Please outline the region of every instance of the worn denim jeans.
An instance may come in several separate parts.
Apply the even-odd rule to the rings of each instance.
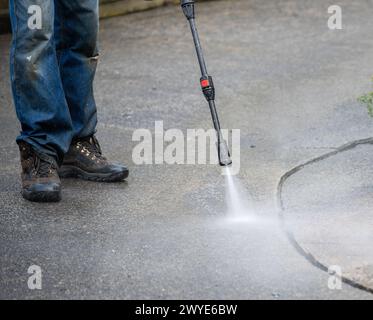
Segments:
[[[17,116],[21,124],[21,132],[16,141],[24,141],[30,144],[36,152],[60,163],[68,149],[73,138],[85,137],[95,133],[97,121],[96,105],[93,94],[93,83],[98,57],[97,39],[98,31],[98,0],[10,0],[10,12],[13,35],[10,62],[12,89]],[[41,15],[41,25],[35,23],[39,11]]]

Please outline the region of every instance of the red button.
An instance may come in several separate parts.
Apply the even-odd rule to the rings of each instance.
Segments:
[[[209,86],[210,85],[209,80],[206,79],[201,81],[201,86],[204,88]]]

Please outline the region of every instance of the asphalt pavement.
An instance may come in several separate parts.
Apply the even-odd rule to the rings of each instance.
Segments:
[[[107,157],[128,164],[131,172],[127,182],[116,184],[100,184],[69,179],[63,181],[63,200],[57,204],[29,203],[20,197],[19,156],[15,140],[19,127],[11,100],[7,59],[11,35],[0,35],[0,142],[0,298],[5,299],[99,299],[372,299],[372,236],[373,148],[369,141],[347,150],[337,149],[344,145],[373,136],[373,123],[366,110],[357,100],[359,96],[372,90],[371,79],[373,72],[372,4],[367,1],[338,1],[343,11],[343,30],[328,30],[328,15],[326,1],[283,1],[237,0],[200,3],[197,8],[199,29],[210,72],[214,76],[217,92],[217,103],[223,128],[241,129],[241,150],[239,179],[245,188],[248,200],[259,219],[251,223],[230,223],[226,216],[224,176],[217,165],[178,165],[160,164],[138,165],[133,162],[132,150],[139,143],[131,139],[136,129],[154,129],[154,121],[163,121],[164,129],[176,128],[182,130],[211,127],[209,111],[199,89],[199,71],[188,26],[179,7],[171,6],[101,21],[101,54],[95,85],[96,100],[99,107],[98,138]],[[340,288],[330,288],[330,276],[315,261],[327,267],[334,265],[340,266],[343,276],[351,280]],[[40,266],[42,273],[42,290],[29,290],[27,269],[32,265]],[[330,157],[308,164],[309,160],[335,151]],[[281,227],[284,222],[289,225],[293,238]],[[300,165],[301,169],[287,178],[287,172]],[[283,185],[279,196],[279,183],[283,177]]]

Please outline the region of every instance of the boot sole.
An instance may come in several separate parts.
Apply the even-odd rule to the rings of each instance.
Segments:
[[[64,165],[58,171],[60,178],[76,178],[90,181],[101,182],[118,182],[123,180],[127,178],[130,172],[127,170],[121,172],[113,173],[93,173],[87,172],[77,167]]]
[[[49,191],[37,192],[33,191],[23,190],[22,193],[23,198],[29,201],[34,202],[59,202],[61,199],[61,191]]]

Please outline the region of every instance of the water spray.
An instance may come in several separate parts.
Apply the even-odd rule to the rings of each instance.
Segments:
[[[212,118],[213,123],[217,134],[217,146],[218,152],[219,162],[221,166],[229,166],[232,162],[227,144],[222,135],[221,130],[220,124],[216,108],[215,101],[215,90],[212,77],[208,74],[207,69],[202,50],[196,25],[195,18],[194,0],[181,0],[181,6],[185,15],[189,22],[193,38],[198,59],[201,71],[201,75],[200,82],[203,94],[208,102]]]

